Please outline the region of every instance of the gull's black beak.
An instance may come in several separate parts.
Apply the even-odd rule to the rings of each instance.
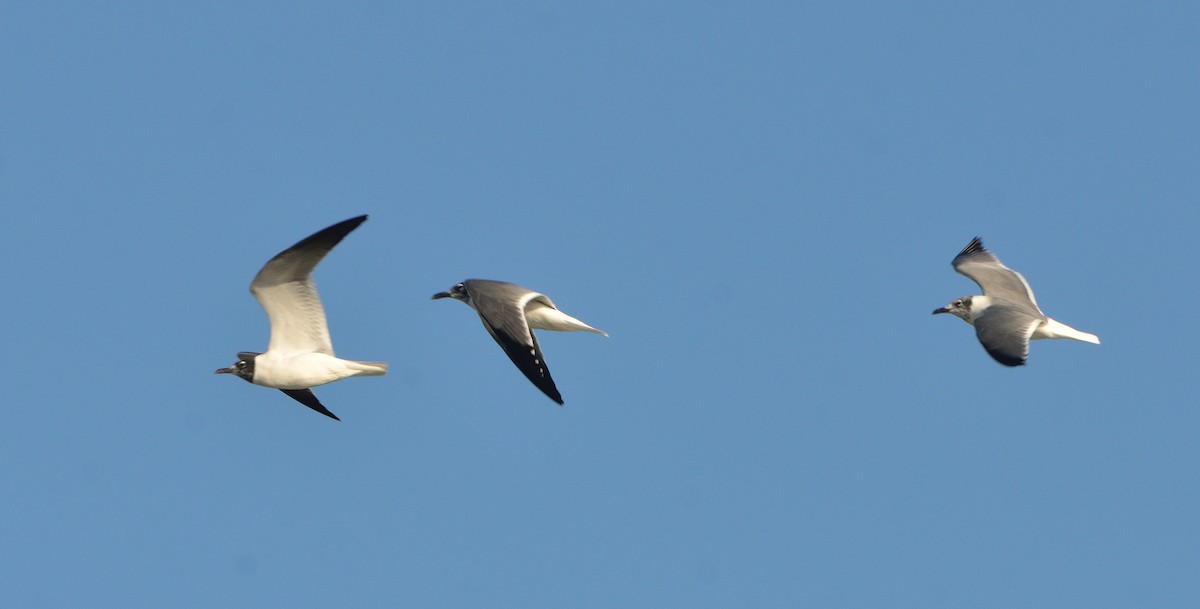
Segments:
[[[932,314],[949,313],[949,309],[945,307],[943,307],[933,311]]]
[[[440,292],[433,295],[431,299],[439,299],[449,297],[453,296],[448,292]]]
[[[231,366],[227,368],[223,368],[215,370],[215,374],[232,373],[234,372],[234,370]]]

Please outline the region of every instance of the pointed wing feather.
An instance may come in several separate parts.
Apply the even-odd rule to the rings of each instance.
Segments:
[[[292,390],[281,389],[282,392],[313,410],[336,420],[340,421],[340,419],[330,411],[323,406],[310,389]]]
[[[987,296],[1008,301],[1014,305],[1027,309],[1040,316],[1044,316],[1037,304],[1030,286],[1023,276],[1003,265],[995,255],[985,249],[980,238],[976,237],[955,257],[952,263],[955,270],[976,282]]]
[[[250,290],[266,312],[272,327],[268,351],[286,354],[315,352],[334,355],[323,307],[311,274],[319,262],[348,234],[366,220],[368,216],[364,215],[331,226],[308,237],[272,258],[259,272],[251,283]]]

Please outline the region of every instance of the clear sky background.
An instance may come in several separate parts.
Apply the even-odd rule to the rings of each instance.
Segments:
[[[1200,606],[1200,405],[1196,389],[1200,11],[1194,2],[283,3],[251,2],[5,3],[0,9],[0,185],[5,416],[0,429],[0,604],[10,607],[699,607],[951,608]],[[363,212],[372,216],[316,270],[339,356],[392,363],[387,377],[344,380],[315,390],[340,424],[270,390],[211,372],[267,345],[267,319],[246,288],[265,260],[314,231]],[[1030,281],[1046,313],[1104,342],[1037,341],[1026,368],[1006,369],[988,357],[964,322],[929,312],[978,289],[949,263],[974,235]],[[465,305],[429,297],[468,277],[509,280],[550,295],[562,309],[612,335],[541,333],[541,345],[567,405],[558,408],[516,370]]]

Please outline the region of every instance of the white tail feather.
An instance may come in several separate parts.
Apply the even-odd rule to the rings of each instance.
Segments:
[[[389,365],[385,362],[371,362],[346,360],[346,366],[358,372],[353,376],[377,376],[386,375]]]
[[[587,331],[607,336],[606,332],[594,328],[556,309],[543,305],[539,302],[535,301],[530,303],[526,311],[526,318],[531,328],[558,331]]]
[[[1050,318],[1047,318],[1044,324],[1035,330],[1031,338],[1036,339],[1041,339],[1045,338],[1050,339],[1065,338],[1095,344],[1100,344],[1100,339],[1095,335],[1077,330]]]

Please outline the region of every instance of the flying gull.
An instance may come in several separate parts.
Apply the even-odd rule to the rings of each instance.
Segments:
[[[957,299],[946,306],[933,311],[933,314],[950,313],[973,325],[979,340],[987,352],[1000,363],[1010,367],[1024,365],[1028,356],[1030,339],[1064,338],[1097,344],[1101,342],[1095,335],[1079,331],[1046,316],[1037,305],[1031,288],[1023,276],[1003,265],[996,256],[984,248],[982,241],[976,236],[954,259],[952,264],[956,271],[975,281],[983,291],[983,295],[968,296]]]
[[[547,296],[508,282],[474,279],[469,279],[457,284],[448,291],[434,294],[432,299],[451,298],[462,301],[478,313],[485,328],[523,374],[539,389],[561,406],[563,400],[552,379],[533,329],[561,331],[587,331],[607,336],[607,334],[561,312]]]
[[[237,353],[238,361],[232,367],[215,370],[217,374],[234,374],[254,384],[278,389],[308,407],[335,420],[341,420],[320,403],[310,388],[353,376],[377,376],[386,374],[388,363],[346,360],[335,357],[324,312],[312,274],[313,270],[335,245],[367,219],[366,214],[336,224],[307,237],[268,261],[251,282],[250,290],[266,312],[271,326],[269,345],[265,353],[243,352]]]

